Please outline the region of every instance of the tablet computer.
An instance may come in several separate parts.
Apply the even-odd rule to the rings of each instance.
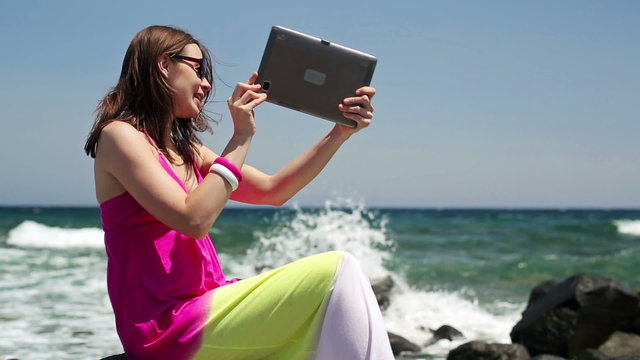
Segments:
[[[280,26],[273,26],[259,67],[257,83],[261,84],[263,92],[269,94],[266,101],[351,127],[356,127],[356,122],[343,116],[338,107],[346,97],[355,96],[356,89],[370,84],[377,61],[375,56]]]

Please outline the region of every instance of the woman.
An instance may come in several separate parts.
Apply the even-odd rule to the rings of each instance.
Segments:
[[[345,116],[358,122],[356,130],[337,125],[314,146],[273,175],[268,175],[244,163],[256,128],[254,109],[268,98],[255,82],[255,72],[246,83],[238,83],[227,102],[235,128],[233,135],[220,155],[203,146],[195,133],[210,128],[202,109],[211,91],[213,81],[209,52],[195,39],[180,29],[153,25],[134,36],[125,56],[119,81],[98,106],[96,120],[85,145],[85,152],[95,158],[95,179],[97,199],[100,204],[108,262],[107,281],[118,332],[126,353],[132,359],[370,359],[393,359],[381,315],[367,279],[354,258],[343,252],[330,252],[309,257],[258,276],[240,281],[226,279],[208,233],[229,198],[246,203],[282,205],[318,174],[345,140],[370,124],[373,114],[371,101],[376,89],[364,86],[338,106]]]

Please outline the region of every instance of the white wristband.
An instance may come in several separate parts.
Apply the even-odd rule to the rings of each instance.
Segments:
[[[226,180],[231,186],[232,187],[232,191],[234,191],[238,188],[239,184],[239,183],[236,177],[229,169],[222,165],[217,163],[214,163],[210,168],[209,172],[213,172],[216,173]]]

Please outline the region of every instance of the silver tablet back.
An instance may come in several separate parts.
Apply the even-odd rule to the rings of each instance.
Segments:
[[[356,89],[370,84],[377,61],[374,56],[289,29],[279,26],[273,26],[259,67],[257,83],[262,85],[262,91],[267,92],[269,102],[352,127],[356,125],[355,121],[343,117],[337,106],[347,97],[354,96]]]

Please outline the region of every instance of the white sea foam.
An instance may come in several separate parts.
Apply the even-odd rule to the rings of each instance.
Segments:
[[[102,248],[104,245],[104,234],[101,229],[95,228],[68,229],[48,226],[33,221],[27,220],[11,230],[8,234],[7,244],[20,247],[55,248]]]
[[[390,252],[382,250],[390,248],[391,243],[386,236],[386,220],[377,218],[361,204],[346,201],[336,204],[328,201],[322,211],[298,210],[295,216],[289,223],[282,223],[278,226],[266,232],[258,232],[254,235],[259,240],[257,244],[248,250],[243,260],[244,264],[254,264],[253,269],[243,268],[243,276],[250,276],[256,273],[281,266],[306,256],[333,250],[343,250],[349,252],[359,259],[369,276],[375,278],[383,277],[388,273],[382,263],[390,256]]]
[[[500,315],[494,314],[482,308],[478,303],[468,299],[460,293],[429,291],[411,288],[401,275],[387,269],[383,263],[393,255],[393,241],[388,236],[386,228],[387,220],[366,209],[363,205],[348,202],[346,208],[343,202],[337,207],[328,202],[322,211],[298,210],[290,221],[264,233],[257,233],[258,242],[243,257],[220,254],[231,275],[245,278],[309,255],[330,250],[344,250],[350,252],[360,261],[369,277],[373,279],[391,276],[395,283],[391,296],[391,305],[383,314],[388,330],[402,336],[423,347],[424,352],[444,359],[450,350],[469,340],[483,340],[493,342],[510,343],[509,332],[519,319],[524,304],[500,304]],[[431,337],[430,329],[434,330],[445,324],[459,329],[466,337],[455,341],[442,340],[426,346]]]
[[[16,248],[0,248],[0,310],[0,357],[40,360],[53,359],[67,360],[78,359],[95,359],[122,351],[116,332],[111,307],[107,296],[105,279],[106,259],[103,252],[70,250],[53,252],[34,250],[35,243],[30,240],[23,246],[24,238],[29,239],[29,224],[21,224],[9,237],[12,243],[18,243]],[[32,222],[37,230],[35,236],[44,236],[52,242],[58,242],[49,227]]]
[[[508,304],[506,313],[501,315],[491,313],[484,309],[476,302],[465,298],[462,294],[436,291],[425,291],[409,288],[402,279],[396,281],[396,285],[391,297],[391,305],[383,313],[388,331],[402,336],[423,347],[422,351],[428,354],[445,358],[449,351],[466,342],[473,340],[478,340],[501,343],[511,343],[509,335],[512,328],[520,318],[520,314],[524,304]],[[429,344],[432,337],[431,330],[435,330],[443,325],[449,325],[461,331],[464,337],[452,341],[442,340]]]
[[[631,235],[640,236],[640,220],[618,220],[613,222],[617,228],[619,233],[624,234]]]

